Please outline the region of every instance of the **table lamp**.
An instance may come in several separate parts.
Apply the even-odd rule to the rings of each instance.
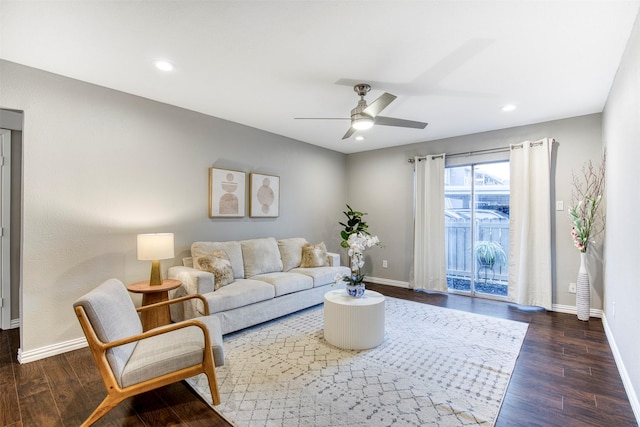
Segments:
[[[174,237],[173,233],[155,233],[151,234],[137,234],[137,260],[148,260],[152,261],[152,265],[149,284],[152,286],[158,286],[162,284],[162,275],[160,267],[160,260],[165,259],[170,259],[174,257]]]

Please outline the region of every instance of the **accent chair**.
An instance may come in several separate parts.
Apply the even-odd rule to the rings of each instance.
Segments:
[[[224,364],[221,329],[219,320],[214,316],[208,316],[208,304],[200,295],[193,295],[136,308],[133,303],[124,284],[116,279],[110,279],[74,302],[74,308],[107,391],[107,396],[82,425],[90,426],[126,398],[145,392],[203,373],[207,375],[214,406],[220,403],[215,368]],[[138,313],[156,307],[183,301],[192,298],[199,298],[204,301],[205,316],[163,326],[144,332]]]

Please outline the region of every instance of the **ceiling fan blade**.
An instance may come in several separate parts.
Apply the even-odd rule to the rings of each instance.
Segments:
[[[396,96],[385,92],[368,106],[368,107],[364,109],[362,113],[375,118],[378,114],[397,98]]]
[[[419,129],[423,129],[429,124],[427,123],[421,122],[402,119],[381,116],[377,116],[374,120],[376,125],[393,126],[398,127],[402,127]]]
[[[327,118],[307,117],[296,117],[293,119],[298,120],[351,120],[350,118],[346,117],[341,117],[335,118],[337,117]]]
[[[342,138],[342,140],[347,139],[355,133],[356,129],[355,129],[352,127],[351,126]]]

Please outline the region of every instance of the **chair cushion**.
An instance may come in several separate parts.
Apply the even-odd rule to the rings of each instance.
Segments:
[[[140,319],[133,303],[126,288],[122,282],[116,279],[110,279],[80,298],[74,303],[74,307],[83,306],[88,319],[96,333],[97,337],[103,342],[109,342],[142,333],[142,327]],[[132,343],[110,349],[106,353],[108,362],[116,378],[120,382],[125,365],[136,347],[136,343]]]
[[[202,363],[204,356],[204,335],[201,328],[195,326],[191,326],[158,335],[138,341],[136,346],[123,371],[121,380],[119,384],[124,388],[159,376]]]
[[[245,240],[241,241],[241,245],[244,264],[244,269],[245,279],[263,273],[278,272],[283,270],[283,265],[277,243],[273,237],[265,238]]]
[[[192,319],[203,322],[206,325],[209,332],[215,366],[223,366],[225,358],[224,353],[222,331],[220,319],[214,316],[203,316]]]

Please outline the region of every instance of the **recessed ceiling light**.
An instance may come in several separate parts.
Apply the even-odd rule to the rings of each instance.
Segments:
[[[512,104],[507,104],[502,107],[502,111],[507,112],[515,110],[517,107],[516,105]]]
[[[363,141],[365,139],[364,136],[360,135],[359,135],[355,137],[355,140],[359,141]]]
[[[171,71],[175,68],[173,66],[170,62],[163,60],[158,60],[154,62],[154,64],[159,70],[166,71]]]

